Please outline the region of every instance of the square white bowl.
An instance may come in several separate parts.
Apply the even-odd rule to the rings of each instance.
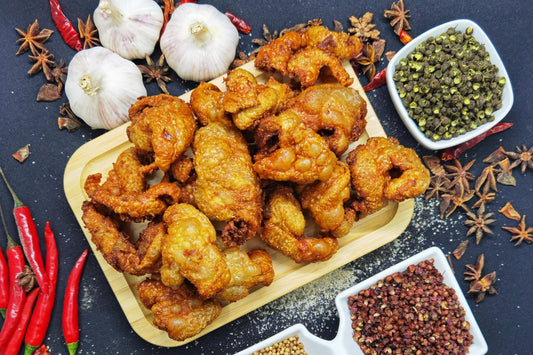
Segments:
[[[477,23],[467,19],[458,19],[434,27],[415,38],[396,53],[387,66],[387,84],[388,90],[394,105],[400,117],[411,134],[421,145],[428,149],[435,150],[440,150],[455,146],[471,139],[485,132],[494,126],[504,118],[510,110],[513,104],[514,98],[510,79],[501,59],[490,39]],[[486,123],[471,131],[453,138],[445,140],[434,141],[426,137],[424,133],[419,129],[417,123],[410,117],[399,96],[393,76],[396,68],[400,60],[406,57],[415,49],[417,45],[425,41],[428,37],[432,36],[436,37],[444,32],[451,27],[463,32],[469,27],[473,29],[473,37],[480,43],[485,45],[485,49],[489,53],[491,62],[498,67],[498,75],[505,78],[506,82],[503,89],[502,102],[502,107],[494,112],[494,120]]]

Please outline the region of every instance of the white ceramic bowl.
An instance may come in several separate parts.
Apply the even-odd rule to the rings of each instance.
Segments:
[[[404,272],[408,266],[430,259],[434,259],[434,265],[443,276],[444,283],[455,290],[461,305],[465,311],[465,318],[470,324],[470,332],[473,337],[473,342],[469,349],[468,355],[483,355],[489,350],[486,342],[461,289],[442,251],[436,247],[432,247],[421,252],[381,272],[338,294],[335,300],[339,315],[339,329],[335,338],[330,341],[322,339],[310,333],[303,324],[296,324],[265,340],[237,353],[236,355],[247,355],[288,338],[297,335],[307,353],[311,355],[317,354],[324,355],[346,355],[351,354],[360,355],[364,354],[356,342],[352,339],[351,315],[348,305],[348,298],[367,288],[395,272]]]
[[[431,29],[416,37],[402,48],[390,61],[387,67],[387,82],[388,90],[394,105],[399,115],[407,128],[414,138],[423,146],[428,149],[435,150],[440,150],[458,145],[469,140],[490,129],[505,117],[512,107],[514,99],[513,92],[510,79],[498,53],[489,38],[479,25],[472,21],[467,19],[459,19],[442,24]],[[428,37],[432,36],[436,37],[445,32],[449,27],[453,27],[463,32],[469,27],[473,29],[473,36],[479,43],[484,44],[487,52],[489,53],[491,62],[499,68],[498,75],[506,79],[506,83],[504,86],[502,98],[502,107],[498,110],[494,112],[494,120],[480,126],[474,130],[453,138],[445,140],[434,141],[426,137],[423,132],[419,129],[417,123],[410,117],[399,96],[393,77],[396,67],[400,60],[408,56],[408,54],[414,50],[417,45],[425,41]]]

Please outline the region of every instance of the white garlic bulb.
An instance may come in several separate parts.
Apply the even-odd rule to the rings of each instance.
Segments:
[[[141,96],[146,96],[147,92],[143,82],[142,74],[138,68],[132,61],[125,59],[108,49],[99,46],[77,52],[68,66],[67,78],[65,84],[65,92],[73,112],[84,121],[93,129],[112,129],[129,120],[128,113],[130,107]]]
[[[226,73],[235,56],[236,50],[239,40],[238,31],[227,17],[213,6],[208,4],[184,3],[175,9],[160,39],[160,46],[169,66],[183,79],[197,81],[206,81]]]
[[[151,55],[159,38],[164,19],[162,10],[155,0],[100,0],[98,7],[94,10],[93,19],[99,33],[99,38],[103,46],[112,50],[127,59],[144,59],[146,55]]]

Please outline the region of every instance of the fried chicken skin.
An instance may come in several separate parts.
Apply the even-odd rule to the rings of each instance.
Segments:
[[[194,202],[199,209],[209,218],[216,221],[227,222],[222,231],[222,239],[227,246],[241,245],[257,233],[261,219],[262,211],[262,194],[259,178],[254,171],[247,144],[241,132],[236,127],[217,123],[212,123],[197,130],[193,144],[195,179],[192,185],[192,191]]]
[[[297,113],[305,125],[321,135],[327,142],[329,147],[337,156],[341,156],[348,148],[349,144],[359,139],[366,127],[366,120],[367,106],[366,102],[359,94],[356,90],[350,87],[344,87],[337,84],[319,84],[304,90],[296,97],[288,102],[285,109]]]
[[[196,122],[189,106],[186,102],[177,97],[164,94],[154,96],[144,97],[140,99],[130,107],[129,114],[131,124],[127,129],[127,134],[130,141],[138,148],[144,151],[154,153],[154,162],[143,169],[150,172],[158,168],[163,171],[167,171],[172,163],[191,145],[196,127]]]
[[[137,285],[140,300],[144,306],[152,311],[154,315],[154,325],[160,329],[167,331],[170,338],[178,341],[182,341],[197,334],[218,317],[221,311],[221,305],[217,300],[211,299],[204,300],[189,283],[184,283],[178,287],[174,288],[166,286],[159,280],[148,279],[141,282]]]
[[[227,249],[222,252],[223,257],[227,264],[231,275],[231,280],[224,290],[217,294],[216,299],[226,302],[234,302],[247,296],[253,287],[261,285],[267,286],[272,283],[274,276],[274,270],[272,265],[272,261],[269,254],[264,250],[260,249],[256,249],[246,252],[237,247],[233,247]]]
[[[288,75],[287,64],[290,58],[299,50],[305,46],[305,39],[300,32],[294,31],[290,31],[278,38],[269,42],[259,50],[256,56],[255,63],[256,68],[267,71],[278,71],[284,75]]]
[[[298,263],[303,262],[314,262],[328,260],[338,250],[338,243],[336,238],[327,237],[321,238],[308,238],[303,235],[306,222],[299,202],[294,195],[293,188],[281,185],[277,185],[268,198],[265,208],[265,216],[262,229],[259,234],[260,238],[268,245],[274,249],[278,250]]]
[[[221,91],[219,87],[211,83],[202,82],[191,92],[190,101],[191,109],[198,119],[199,123],[203,126],[213,122],[220,122],[228,124],[232,122],[230,117],[224,109],[224,99],[225,93]]]
[[[388,201],[400,202],[406,199],[413,198],[425,192],[430,183],[430,174],[414,150],[403,146],[394,138],[372,137],[363,145],[358,146],[348,154],[346,161],[349,166],[352,180],[351,184],[355,194],[355,201],[351,204],[355,211],[359,214],[359,218],[375,212],[384,207]]]
[[[197,289],[199,294],[205,298],[210,298],[226,287],[230,280],[230,273],[226,263],[222,257],[220,250],[214,244],[216,237],[215,229],[207,217],[192,205],[186,204],[174,204],[167,209],[163,216],[163,220],[167,226],[167,232],[162,241],[162,256],[161,279],[166,286],[175,286],[182,283],[181,278],[176,276],[176,272],[191,282]]]
[[[336,164],[337,157],[329,148],[326,141],[319,135],[304,124],[296,113],[289,111],[282,111],[277,115],[268,117],[260,121],[255,132],[255,140],[259,149],[254,156],[254,169],[261,178],[279,181],[290,181],[302,184],[312,183],[316,180],[326,181],[330,177]]]
[[[324,26],[315,25],[308,27],[304,34],[306,46],[320,49],[333,54],[342,60],[355,58],[363,50],[363,45],[357,36],[352,36],[345,32],[332,31]]]
[[[308,210],[322,232],[331,231],[340,226],[344,219],[344,202],[350,198],[350,172],[348,166],[340,161],[338,161],[331,177],[325,181],[320,181],[304,186],[300,195],[300,199],[302,207]]]

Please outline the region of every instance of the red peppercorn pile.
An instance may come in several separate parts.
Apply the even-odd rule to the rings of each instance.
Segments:
[[[415,265],[410,265],[405,272],[390,275],[348,299],[354,333],[353,337],[365,354],[466,354],[473,338],[469,332],[470,324],[465,319],[465,313],[454,290],[443,283],[443,277],[435,267],[432,260],[427,260]]]

